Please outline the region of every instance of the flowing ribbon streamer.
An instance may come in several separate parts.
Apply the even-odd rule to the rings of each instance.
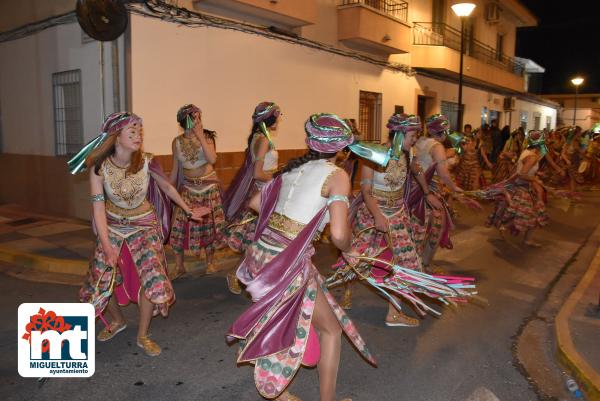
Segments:
[[[398,310],[402,309],[398,302],[392,294],[398,295],[414,305],[419,314],[424,315],[428,312],[438,316],[442,314],[428,305],[416,295],[419,293],[439,301],[446,305],[455,306],[457,302],[466,302],[467,298],[476,298],[477,291],[470,291],[476,288],[473,277],[468,277],[437,275],[432,275],[401,267],[397,264],[376,257],[362,255],[351,258],[358,259],[358,263],[347,263],[346,267],[340,269],[326,280],[328,287],[332,287],[341,283],[352,281],[356,278],[366,282],[378,291],[395,306]],[[393,273],[393,280],[382,279],[378,280],[372,277],[371,271],[375,264],[386,266],[389,273]],[[368,227],[360,232],[361,233],[375,228]],[[390,241],[388,232],[388,244],[386,248],[389,248]],[[382,250],[374,256],[382,255]],[[482,297],[477,297],[480,300],[485,301]]]
[[[74,156],[67,162],[68,166],[69,172],[74,175],[85,170],[86,169],[85,162],[87,157],[93,150],[102,145],[108,136],[108,135],[105,131],[90,141]]]

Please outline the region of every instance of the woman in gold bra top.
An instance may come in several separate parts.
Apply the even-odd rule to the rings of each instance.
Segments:
[[[409,214],[404,201],[404,189],[410,166],[408,152],[414,144],[421,127],[418,117],[395,113],[388,121],[389,137],[387,145],[391,147],[397,134],[402,136],[402,152],[395,160],[391,160],[385,169],[376,168],[372,165],[363,164],[361,176],[361,198],[356,203],[356,213],[351,223],[353,232],[352,241],[352,249],[354,253],[371,256],[380,256],[384,259],[390,259],[395,263],[412,270],[422,271],[422,263],[412,236],[412,227]],[[419,326],[419,320],[406,315],[389,302],[385,322],[386,326]],[[344,306],[349,309],[351,291],[347,288],[343,302]],[[340,258],[336,267],[343,267],[347,262],[344,258]],[[383,274],[384,270],[374,269],[372,275]],[[435,201],[432,194],[427,194],[427,201]],[[393,273],[390,280],[395,280],[397,276]]]
[[[82,170],[86,167],[90,169],[90,185],[94,227],[98,238],[86,282],[80,292],[81,301],[93,303],[98,317],[105,321],[106,327],[98,335],[98,341],[107,341],[126,328],[125,320],[119,306],[133,302],[138,304],[140,309],[137,343],[150,357],[160,354],[161,348],[147,336],[152,315],[160,314],[167,316],[169,307],[175,300],[173,288],[167,276],[167,266],[163,245],[164,240],[168,234],[168,211],[167,198],[171,199],[181,208],[188,218],[199,219],[206,210],[192,210],[169,183],[153,156],[142,151],[142,120],[132,113],[119,112],[109,115],[103,125],[102,133],[79,152],[69,163],[72,174]],[[110,325],[104,320],[103,313],[106,308],[112,318]]]
[[[172,146],[173,156],[173,165],[170,176],[171,183],[176,186],[184,200],[193,207],[204,207],[211,211],[199,221],[189,221],[182,209],[176,206],[174,210],[170,238],[170,244],[176,256],[176,277],[185,273],[184,262],[184,251],[189,250],[194,256],[199,256],[204,248],[207,264],[207,274],[215,271],[213,260],[215,250],[222,248],[225,244],[223,232],[225,225],[225,221],[220,192],[219,182],[213,166],[217,158],[215,143],[215,132],[203,129],[200,109],[194,105],[189,104],[180,108],[177,114],[177,120],[184,132],[173,140]]]

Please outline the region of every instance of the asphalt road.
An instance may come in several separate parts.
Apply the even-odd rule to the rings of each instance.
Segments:
[[[362,360],[348,342],[344,340],[338,384],[339,398],[350,397],[355,401],[409,400],[414,401],[525,401],[539,399],[515,366],[511,348],[519,328],[544,299],[549,284],[600,222],[600,215],[596,211],[600,202],[600,193],[590,192],[577,205],[564,200],[552,200],[549,211],[551,224],[536,233],[535,239],[542,244],[542,248],[525,248],[515,241],[503,242],[495,230],[483,227],[486,213],[461,210],[453,250],[438,252],[438,265],[451,272],[476,277],[480,294],[490,302],[487,306],[471,304],[455,309],[445,309],[442,318],[427,317],[418,328],[386,328],[383,323],[386,311],[385,301],[361,285],[355,286],[354,308],[349,312],[378,362],[378,368],[373,368]],[[248,401],[261,399],[254,387],[251,367],[235,365],[235,347],[229,347],[224,340],[224,334],[231,323],[249,304],[248,297],[229,294],[223,275],[187,277],[175,282],[177,301],[168,319],[154,318],[151,329],[154,338],[163,348],[162,356],[149,359],[135,344],[137,313],[135,305],[125,309],[130,327],[110,342],[96,344],[96,374],[90,379],[51,379],[40,386],[36,380],[21,378],[17,372],[17,306],[24,302],[71,302],[76,300],[77,287],[21,281],[2,275],[0,283],[0,400],[225,400]],[[290,390],[305,400],[318,400],[316,369],[301,369]],[[315,262],[325,271],[336,255],[326,246],[320,245]]]

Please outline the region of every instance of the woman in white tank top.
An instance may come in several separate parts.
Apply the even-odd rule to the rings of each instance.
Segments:
[[[262,102],[256,106],[252,118],[252,129],[247,141],[246,158],[243,165],[237,173],[224,196],[224,205],[228,222],[226,234],[229,247],[236,252],[241,253],[252,243],[256,225],[256,213],[246,205],[250,198],[271,180],[278,167],[278,154],[271,137],[276,136],[281,113],[280,107],[273,102]],[[241,294],[241,287],[233,270],[227,274],[227,282],[230,291],[235,294]]]
[[[429,194],[436,199],[436,203],[425,202],[424,215],[419,217],[415,212],[411,216],[411,221],[413,225],[413,238],[418,252],[422,259],[424,269],[428,271],[431,262],[438,247],[441,246],[448,249],[453,248],[450,239],[450,231],[453,227],[451,216],[443,194],[442,183],[454,193],[462,193],[463,191],[453,180],[448,169],[445,149],[443,143],[450,132],[448,119],[445,115],[437,114],[428,118],[426,125],[429,136],[421,136],[415,145],[415,160],[418,170],[417,174],[425,175],[429,182],[428,186],[422,188],[425,194]]]
[[[331,238],[334,245],[343,251],[350,251],[350,231],[348,225],[348,199],[350,184],[348,175],[334,164],[337,152],[354,141],[350,128],[337,116],[326,114],[312,115],[306,123],[307,143],[310,149],[304,156],[290,161],[277,177],[252,198],[249,205],[259,213],[255,242],[247,248],[245,258],[236,273],[245,286],[255,302],[229,329],[229,338],[242,340],[237,362],[254,362],[254,380],[262,397],[284,401],[300,400],[285,391],[300,365],[318,365],[321,401],[335,401],[336,378],[339,364],[342,330],[366,360],[375,362],[352,322],[339,306],[328,290],[321,275],[312,263],[311,258],[315,251],[312,243],[328,220],[331,226]]]
[[[169,242],[176,256],[176,278],[185,273],[184,262],[184,251],[188,250],[194,255],[199,257],[204,250],[207,264],[207,274],[215,271],[216,267],[213,262],[214,251],[225,246],[225,239],[224,235],[225,221],[220,192],[219,180],[214,169],[217,157],[215,145],[215,132],[203,129],[200,109],[194,105],[188,104],[180,108],[177,114],[177,121],[184,132],[173,140],[172,146],[173,156],[173,165],[170,177],[171,183],[177,187],[182,197],[186,202],[194,207],[203,207],[212,211],[199,221],[190,221],[181,208],[175,206],[173,212],[173,218]]]

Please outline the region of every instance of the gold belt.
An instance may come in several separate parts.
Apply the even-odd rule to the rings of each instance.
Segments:
[[[206,180],[210,177],[216,175],[215,171],[212,172],[206,175],[198,177],[192,177],[186,176],[184,173],[184,178],[186,182],[192,185],[199,185],[205,183]]]
[[[372,195],[377,199],[385,202],[385,206],[388,208],[392,208],[397,207],[397,202],[403,198],[404,192],[403,188],[393,191],[387,191],[379,190],[375,188],[372,188]]]
[[[274,212],[270,216],[268,222],[268,227],[273,229],[279,232],[289,239],[293,239],[301,232],[305,225],[305,224],[296,221],[284,215]]]
[[[372,188],[372,195],[375,197],[386,200],[397,200],[402,198],[404,194],[404,190],[402,188],[394,191],[387,191],[381,190],[374,188]]]
[[[278,232],[287,238],[292,240],[295,239],[302,230],[307,225],[296,221],[284,215],[274,212],[273,212],[269,218],[268,223],[268,227]],[[320,232],[318,232],[313,240],[318,240],[320,237]]]
[[[129,218],[134,217],[138,217],[152,210],[152,206],[146,198],[139,206],[134,208],[130,209],[123,208],[118,206],[108,199],[105,202],[105,207],[108,212],[116,216]]]

